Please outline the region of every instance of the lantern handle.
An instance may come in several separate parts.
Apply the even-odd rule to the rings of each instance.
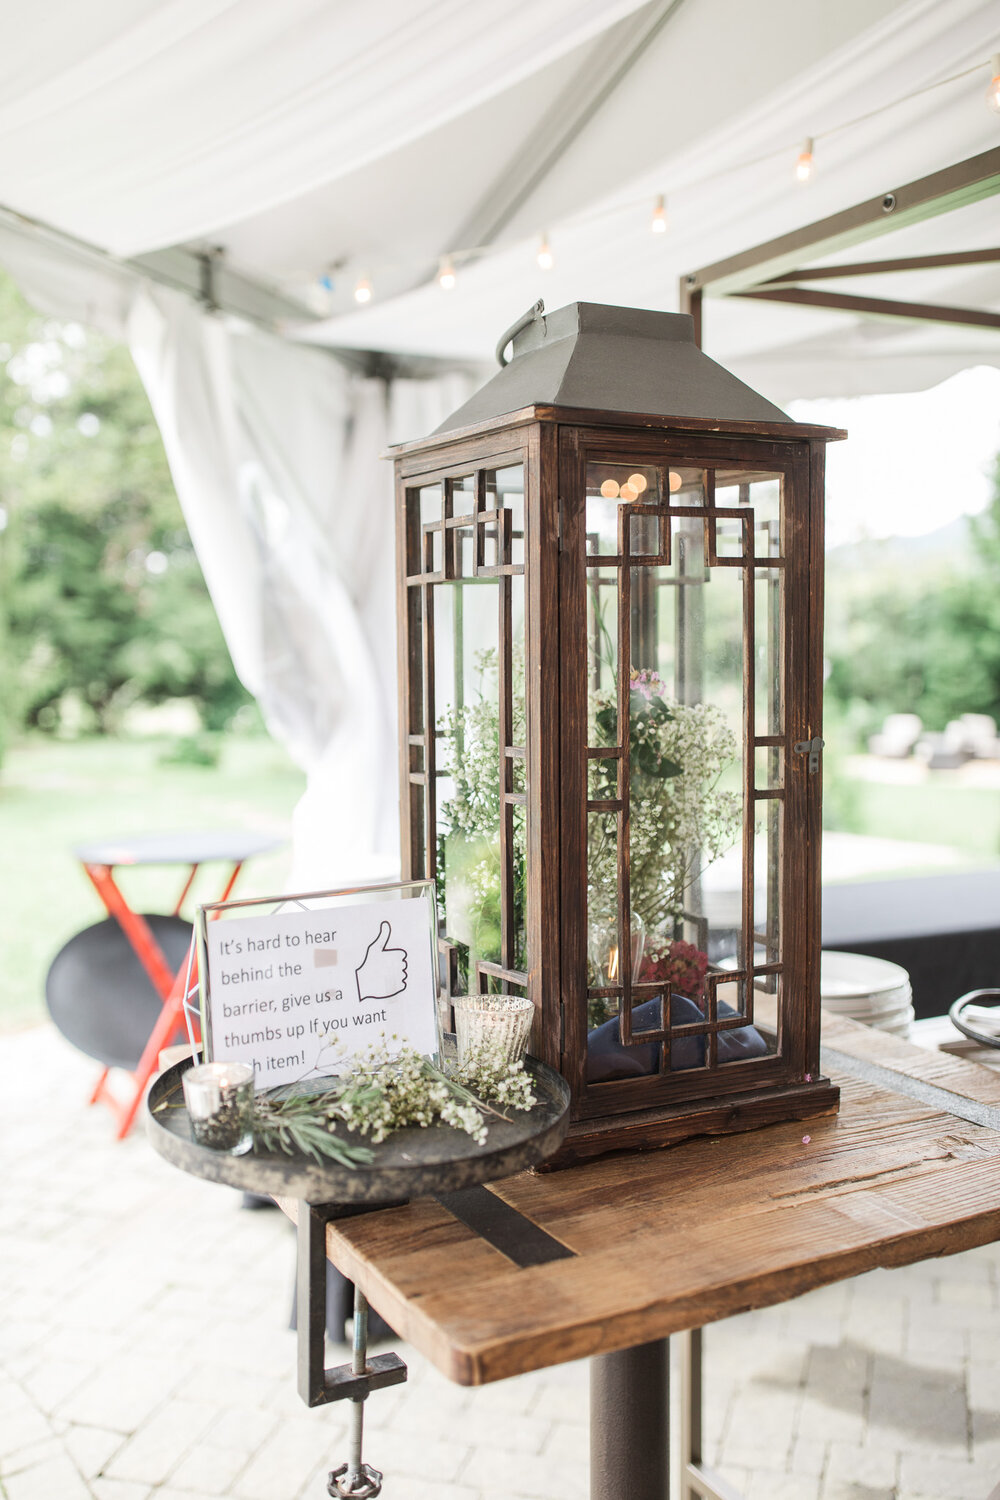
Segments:
[[[516,335],[544,313],[544,300],[538,299],[529,310],[520,317],[503,333],[496,347],[495,354],[498,363],[502,369],[509,363],[505,353],[507,345],[514,339]]]

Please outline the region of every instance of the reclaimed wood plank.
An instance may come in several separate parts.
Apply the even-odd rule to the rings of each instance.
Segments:
[[[984,1244],[1000,1237],[1000,1133],[848,1076],[833,1074],[843,1091],[840,1114],[803,1124],[788,1122],[738,1136],[690,1139],[669,1150],[606,1158],[552,1175],[523,1174],[492,1187],[502,1199],[574,1251],[574,1258],[521,1269],[430,1199],[329,1225],[328,1255],[340,1269],[359,1283],[381,1314],[453,1381],[475,1384],[661,1337],[756,1307],[772,1305],[819,1286],[880,1266],[895,1266]],[[930,1078],[938,1086],[992,1103],[1000,1096],[1000,1078],[958,1058],[943,1059],[836,1019],[826,1039],[841,1049],[869,1047],[882,1065]]]

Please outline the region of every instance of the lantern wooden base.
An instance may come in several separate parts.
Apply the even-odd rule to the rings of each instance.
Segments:
[[[619,1114],[600,1119],[579,1121],[571,1125],[566,1140],[555,1155],[538,1168],[539,1172],[557,1170],[613,1152],[630,1152],[663,1148],[694,1136],[731,1134],[779,1123],[837,1113],[841,1090],[822,1076],[809,1083],[716,1099],[694,1108],[689,1100],[672,1110],[656,1109],[633,1115]]]

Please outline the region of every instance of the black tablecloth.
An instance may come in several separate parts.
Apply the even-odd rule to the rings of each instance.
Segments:
[[[823,889],[823,948],[873,955],[898,964],[907,970],[911,979],[916,1017],[923,1018],[945,1013],[954,999],[971,989],[1000,985],[1000,870],[831,885]]]

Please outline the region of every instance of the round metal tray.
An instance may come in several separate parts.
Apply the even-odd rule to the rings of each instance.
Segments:
[[[169,1068],[154,1081],[146,1100],[146,1129],[153,1147],[169,1162],[193,1175],[255,1193],[298,1198],[309,1202],[376,1203],[398,1201],[460,1189],[503,1178],[545,1161],[561,1144],[569,1127],[569,1087],[560,1075],[539,1060],[525,1059],[538,1102],[528,1111],[512,1112],[509,1121],[489,1117],[487,1142],[480,1146],[464,1133],[447,1126],[403,1129],[373,1147],[373,1163],[353,1170],[328,1161],[321,1164],[302,1154],[288,1155],[255,1148],[241,1157],[203,1147],[194,1142],[183,1098],[182,1073],[192,1065],[189,1058]],[[356,1144],[369,1144],[364,1138],[345,1130],[344,1138]]]
[[[954,1026],[968,1038],[984,1046],[1000,1049],[1000,1036],[977,1028],[966,1017],[967,1008],[978,1006],[984,1001],[989,1002],[989,1008],[1000,1012],[1000,989],[989,988],[975,990],[964,995],[955,1001],[950,1008],[949,1017]]]

